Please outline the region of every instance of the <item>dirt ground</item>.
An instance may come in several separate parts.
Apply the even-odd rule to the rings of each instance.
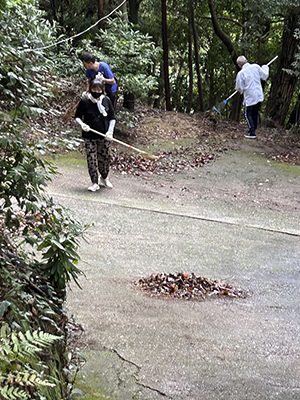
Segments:
[[[229,149],[239,148],[240,144],[244,142],[244,132],[248,129],[244,120],[239,123],[231,121],[226,117],[226,108],[221,115],[213,111],[199,112],[189,114],[170,112],[136,104],[134,111],[130,112],[122,107],[122,99],[120,99],[116,108],[117,122],[115,132],[115,137],[139,148],[147,149],[153,154],[159,154],[161,159],[166,157],[165,152],[174,151],[169,156],[179,155],[187,158],[187,163],[201,151],[205,153],[205,158],[210,158],[208,153],[216,153],[225,151]],[[78,126],[74,120],[74,106],[79,100],[78,93],[81,93],[85,81],[76,80],[72,81],[60,82],[58,92],[61,93],[54,98],[49,106],[49,113],[36,122],[46,128],[50,135],[61,134],[62,130],[71,138],[76,131],[80,137]],[[257,131],[258,141],[269,159],[296,165],[300,165],[300,130],[292,129],[288,131],[281,127],[276,126],[270,121],[261,120]],[[119,151],[125,151],[127,148],[120,146]],[[63,119],[67,115],[71,117],[67,119]]]

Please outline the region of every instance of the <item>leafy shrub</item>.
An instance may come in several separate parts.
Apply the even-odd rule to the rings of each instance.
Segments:
[[[42,105],[49,98],[50,94],[47,83],[41,78],[47,75],[51,62],[45,58],[43,51],[30,49],[42,47],[48,42],[54,34],[54,28],[49,23],[42,19],[41,12],[30,3],[18,3],[9,1],[5,12],[1,15],[0,22],[0,40],[2,44],[0,48],[1,67],[0,72],[0,91],[2,99],[2,105],[8,112],[14,116],[28,116],[43,112]]]
[[[0,366],[0,395],[5,399],[31,399],[34,394],[42,388],[46,387],[51,388],[55,387],[57,383],[54,378],[49,375],[48,368],[41,360],[40,354],[42,353],[50,355],[49,351],[55,341],[61,340],[61,337],[38,331],[31,332],[28,330],[24,335],[21,331],[17,332],[10,329],[8,325],[4,323],[1,328],[0,335]]]
[[[67,368],[70,361],[66,355],[66,331],[67,317],[63,314],[62,306],[65,296],[66,285],[73,278],[78,285],[78,275],[82,273],[77,267],[79,256],[77,252],[79,241],[86,227],[77,222],[66,208],[57,205],[45,194],[45,187],[56,171],[50,163],[39,158],[35,147],[20,136],[20,126],[3,122],[0,126],[0,279],[0,347],[0,399],[67,399],[70,388],[67,377]]]
[[[156,66],[159,62],[161,54],[161,50],[155,45],[150,36],[133,29],[133,24],[124,22],[119,13],[119,18],[109,19],[106,30],[101,30],[98,38],[104,45],[105,52],[109,58],[109,62],[118,80],[119,87],[122,93],[133,93],[136,98],[144,101],[148,99],[150,92],[154,91],[158,84],[158,73],[156,70]],[[94,55],[99,56],[99,50],[95,48]]]
[[[0,138],[0,152],[1,156],[0,165],[0,213],[4,218],[6,228],[12,237],[15,230],[21,231],[23,242],[32,246],[33,254],[37,251],[41,252],[43,261],[38,263],[44,270],[56,289],[64,291],[66,285],[72,277],[78,283],[77,278],[80,271],[76,268],[79,258],[76,250],[79,244],[78,240],[86,228],[76,221],[65,208],[55,205],[52,199],[48,198],[44,192],[47,183],[56,171],[51,164],[38,158],[35,151],[35,147],[23,141],[14,125],[9,125],[10,132],[5,131],[6,126],[2,126],[2,134]],[[22,243],[19,236],[17,235],[18,246]]]

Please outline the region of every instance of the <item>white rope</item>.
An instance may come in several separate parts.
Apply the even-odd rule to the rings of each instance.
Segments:
[[[123,2],[113,10],[106,16],[105,16],[100,19],[95,23],[91,26],[85,30],[69,38],[62,40],[50,45],[36,49],[24,49],[22,50],[26,52],[31,51],[35,52],[47,49],[55,46],[62,43],[66,42],[75,38],[87,32],[93,28],[99,23],[104,20],[108,18],[124,4],[128,0],[123,0]]]

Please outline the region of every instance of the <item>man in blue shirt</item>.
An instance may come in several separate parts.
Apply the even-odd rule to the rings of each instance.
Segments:
[[[102,82],[103,80],[105,84],[105,90],[108,96],[111,100],[114,107],[116,102],[117,88],[117,84],[112,71],[110,67],[106,62],[102,61],[97,61],[94,55],[89,52],[85,52],[79,57],[83,63],[86,70],[87,83],[86,86],[86,91],[88,94],[91,80],[95,79],[96,75],[100,72],[103,76]]]
[[[237,64],[242,69],[238,73],[236,79],[236,84],[235,89],[240,93],[244,95],[245,115],[249,130],[244,136],[250,139],[256,139],[256,131],[259,111],[260,109],[261,103],[264,99],[263,89],[262,87],[261,80],[266,80],[269,75],[269,69],[268,65],[264,65],[261,67],[257,64],[249,64],[245,56],[239,56],[237,59]]]

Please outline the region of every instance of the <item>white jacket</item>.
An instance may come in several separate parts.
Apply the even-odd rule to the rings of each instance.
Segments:
[[[266,80],[269,75],[269,68],[266,64],[261,67],[257,64],[252,64],[246,63],[238,73],[236,79],[236,84],[235,89],[244,95],[244,102],[245,106],[251,106],[263,101],[264,99],[263,88],[262,90],[261,80]]]

